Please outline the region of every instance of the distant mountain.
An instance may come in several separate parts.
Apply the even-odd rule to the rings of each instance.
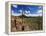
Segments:
[[[14,17],[26,18],[38,18],[43,16],[27,16],[23,14],[24,15],[15,16],[11,15]]]
[[[29,17],[25,15],[21,15],[17,17],[19,17],[23,18],[21,17],[26,18],[32,18],[39,17],[43,17],[41,16],[29,16]]]

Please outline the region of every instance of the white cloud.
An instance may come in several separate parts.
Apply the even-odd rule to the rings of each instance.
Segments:
[[[38,10],[37,13],[39,16],[42,16],[42,10]]]
[[[13,7],[17,8],[18,6],[17,5],[13,5]]]
[[[30,13],[30,11],[27,12]]]
[[[28,13],[26,10],[24,11],[27,13]]]
[[[11,16],[12,15],[15,16],[19,16],[23,14],[19,13],[14,13],[13,9],[12,12]]]
[[[31,12],[26,10],[25,9],[26,14],[29,14]]]
[[[37,13],[38,14],[31,14],[30,11],[25,11],[27,12],[23,15],[30,16],[42,16],[42,10],[38,10]],[[27,14],[28,13],[30,14]]]
[[[27,16],[33,16],[31,17],[36,16],[42,16],[42,14],[27,14],[29,15],[25,14]]]
[[[37,13],[42,13],[42,10],[38,10]]]
[[[39,12],[36,13],[38,14],[31,14],[30,11],[26,11],[26,12],[24,15],[29,16],[33,16],[31,17],[36,16],[42,16],[42,13],[40,12],[42,10],[39,10]],[[12,11],[12,15],[15,16],[19,16],[23,14],[21,13],[17,14],[19,13],[14,13],[13,9]],[[21,9],[20,11],[22,12]],[[30,14],[25,14],[28,13]]]
[[[42,16],[42,13],[39,13],[39,16]]]
[[[22,10],[20,10],[18,11],[22,13]]]

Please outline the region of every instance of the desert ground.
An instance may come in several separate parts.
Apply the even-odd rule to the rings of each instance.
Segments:
[[[36,30],[34,31],[38,30],[42,30],[43,29],[42,26],[43,28],[42,23],[42,16],[34,17],[28,17],[24,15],[20,15],[22,16],[11,16],[11,32],[24,31],[32,31]]]

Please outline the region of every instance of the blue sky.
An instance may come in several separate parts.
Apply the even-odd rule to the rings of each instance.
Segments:
[[[42,16],[43,8],[43,6],[33,5],[20,5],[12,4],[11,7],[11,11],[13,16],[17,16],[22,15],[22,11],[24,15],[29,16]]]

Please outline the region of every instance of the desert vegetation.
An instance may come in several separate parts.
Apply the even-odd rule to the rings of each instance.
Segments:
[[[38,30],[42,30],[43,28],[42,29],[43,26],[42,21],[43,23],[42,16],[33,17],[29,16],[31,17],[24,16],[26,15],[22,15],[20,16],[11,16],[11,32],[22,31],[29,31]]]

